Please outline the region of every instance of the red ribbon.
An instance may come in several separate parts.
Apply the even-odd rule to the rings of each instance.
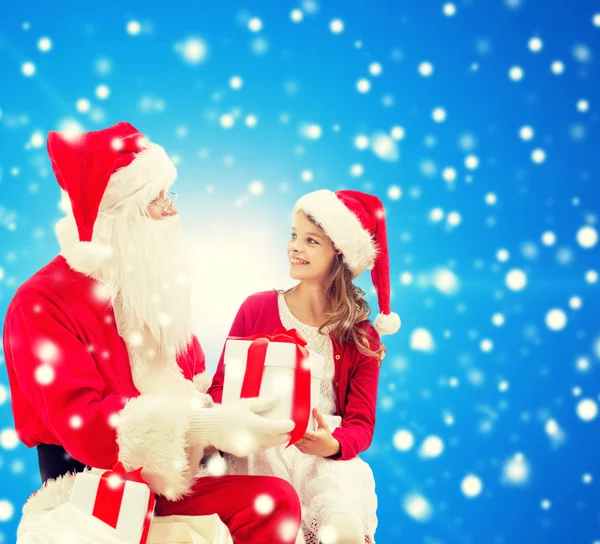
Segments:
[[[92,515],[112,527],[116,528],[122,504],[126,480],[147,485],[141,474],[142,468],[129,472],[128,473],[122,463],[118,461],[111,471],[106,471],[101,475],[93,510]],[[154,493],[150,492],[147,509],[147,514],[145,518],[143,528],[140,539],[140,544],[146,544],[155,505],[155,498]]]
[[[308,362],[309,356],[306,340],[294,329],[288,330],[281,328],[274,331],[274,335],[258,334],[246,337],[228,337],[228,340],[252,340],[248,351],[246,368],[240,398],[255,398],[259,396],[263,375],[268,344],[272,342],[290,343],[295,344],[296,350],[294,384],[292,404],[292,416],[295,426],[291,433],[291,437],[287,447],[291,446],[303,437],[307,429],[310,418],[311,399],[310,395],[311,385],[311,374]]]

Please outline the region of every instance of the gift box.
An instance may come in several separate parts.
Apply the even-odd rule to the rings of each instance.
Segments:
[[[141,469],[128,473],[119,462],[112,470],[99,474],[89,472],[77,473],[69,502],[83,512],[93,516],[116,530],[120,537],[125,541],[131,544],[146,544],[155,506],[155,497],[148,486],[141,477]]]
[[[312,413],[313,409],[318,403],[320,395],[320,385],[323,373],[324,361],[322,356],[307,349],[306,342],[296,330],[276,330],[273,335],[256,335],[249,337],[229,337],[226,342],[224,358],[225,369],[222,400],[223,404],[242,398],[273,396],[277,398],[277,406],[262,415],[270,419],[291,419],[296,423],[288,446],[298,441],[309,430],[315,429]]]

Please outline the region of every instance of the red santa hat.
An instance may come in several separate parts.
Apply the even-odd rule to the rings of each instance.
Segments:
[[[381,202],[376,196],[352,190],[342,190],[335,192],[327,190],[319,190],[301,197],[295,205],[294,213],[301,211],[315,220],[323,229],[343,256],[344,261],[356,278],[367,269],[371,270],[372,280],[377,294],[380,313],[376,318],[374,324],[378,334],[393,334],[398,331],[401,325],[400,316],[390,311],[390,270],[385,215],[385,211]]]
[[[71,247],[63,249],[63,254],[72,267],[85,273],[98,270],[110,252],[110,248],[102,244],[100,240],[93,240],[94,227],[99,212],[115,210],[128,204],[145,208],[162,190],[166,190],[175,180],[177,173],[175,167],[162,147],[149,141],[129,123],[121,122],[106,129],[81,134],[73,137],[54,131],[49,132],[47,147],[53,170],[61,189],[68,194],[72,212],[78,231],[78,242]]]

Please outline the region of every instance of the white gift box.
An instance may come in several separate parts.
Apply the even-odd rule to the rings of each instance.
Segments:
[[[118,518],[114,529],[125,542],[132,544],[144,544],[141,539],[145,528],[152,518],[153,511],[148,511],[151,498],[151,489],[144,483],[126,480],[122,483],[124,487],[120,504],[114,505],[118,510]],[[93,516],[97,501],[101,500],[99,492],[101,486],[111,485],[110,480],[103,479],[103,475],[84,472],[76,475],[69,503],[85,513]],[[110,475],[109,479],[116,476]]]
[[[263,414],[266,418],[279,420],[284,419],[293,419],[294,380],[296,363],[296,344],[281,342],[270,342],[267,349],[259,397],[268,396],[275,396],[278,401],[274,408]],[[222,400],[223,404],[239,399],[245,375],[248,351],[253,340],[230,340],[226,342],[224,359],[225,369]],[[322,356],[308,350],[311,376],[310,396],[311,400],[310,417],[307,430],[315,430],[315,425],[312,411],[318,404],[320,396],[320,385],[323,374],[324,361]]]

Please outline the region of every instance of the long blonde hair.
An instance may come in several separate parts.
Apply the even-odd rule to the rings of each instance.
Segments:
[[[331,334],[341,343],[354,343],[359,351],[366,356],[375,357],[380,365],[385,353],[385,348],[381,342],[374,342],[368,333],[368,328],[359,326],[362,323],[368,321],[371,310],[369,304],[364,298],[365,292],[353,284],[353,278],[351,270],[344,264],[342,253],[336,252],[335,259],[326,284],[326,296],[333,310],[328,314],[328,320],[318,328],[321,334],[325,327],[332,325]],[[313,217],[307,215],[308,219],[316,225],[321,226]],[[284,292],[288,293],[295,288],[292,288]]]

